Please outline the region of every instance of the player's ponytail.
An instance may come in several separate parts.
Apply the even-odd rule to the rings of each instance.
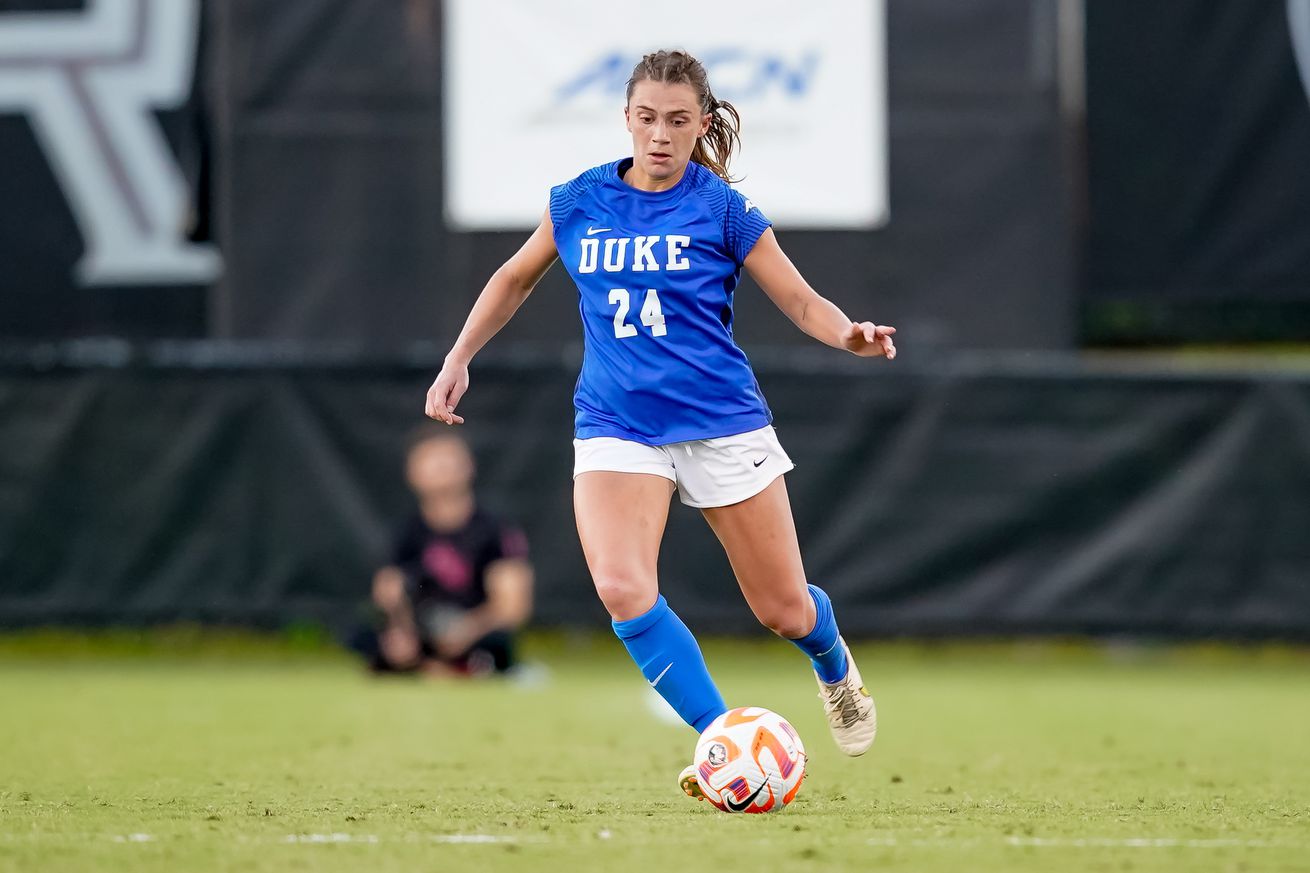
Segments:
[[[729,174],[728,165],[734,150],[740,147],[740,115],[732,103],[716,99],[710,89],[706,70],[699,61],[685,52],[662,50],[644,56],[634,68],[631,78],[627,82],[626,97],[630,102],[636,82],[648,80],[659,82],[688,84],[696,91],[702,112],[711,116],[709,128],[703,136],[698,138],[692,152],[691,160],[705,167],[727,182],[736,181]]]
[[[740,146],[740,116],[736,108],[729,102],[718,100],[710,93],[708,99],[711,118],[709,128],[704,136],[698,139],[691,156],[693,160],[709,169],[727,182],[736,181],[729,174],[728,165],[732,152]]]

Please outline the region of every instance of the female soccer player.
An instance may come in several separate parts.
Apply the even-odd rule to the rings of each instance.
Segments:
[[[760,622],[811,657],[831,730],[841,751],[863,754],[876,737],[876,709],[836,625],[829,596],[806,580],[783,476],[794,467],[770,426],[771,416],[745,356],[732,339],[732,295],[743,266],[778,307],[804,332],[829,345],[861,356],[894,358],[893,327],[853,321],[809,285],[780,248],[769,221],[755,204],[730,187],[726,163],[738,140],[739,116],[734,107],[713,97],[703,65],[681,51],[661,51],[642,57],[627,85],[626,121],[634,156],[596,167],[551,190],[549,207],[531,238],[488,280],[426,398],[426,415],[452,425],[464,422],[455,411],[469,384],[468,365],[475,354],[508,322],[558,256],[577,284],[586,351],[576,391],[574,498],[577,529],[597,592],[613,620],[613,628],[651,685],[698,732],[727,709],[692,634],[657,590],[657,559],[672,492],[701,511],[724,547],[745,598]],[[700,796],[690,767],[679,778],[685,792]]]

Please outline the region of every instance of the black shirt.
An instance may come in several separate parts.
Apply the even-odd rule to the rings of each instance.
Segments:
[[[503,559],[528,557],[527,541],[520,529],[504,523],[480,510],[476,510],[462,529],[440,532],[432,530],[416,512],[401,529],[392,554],[392,563],[406,574],[408,594],[416,607],[449,606],[464,609],[476,608],[486,602],[485,573],[490,564]]]

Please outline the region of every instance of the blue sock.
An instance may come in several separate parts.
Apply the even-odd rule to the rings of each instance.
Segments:
[[[722,697],[710,676],[700,649],[693,635],[682,621],[668,606],[661,594],[652,608],[645,613],[629,620],[612,622],[613,628],[648,681],[686,723],[700,733],[716,718],[727,710]]]
[[[828,595],[821,589],[811,584],[808,588],[816,608],[816,621],[813,629],[807,636],[791,641],[810,657],[816,672],[822,681],[830,684],[838,682],[846,677],[848,669],[845,650],[840,643],[838,629]]]

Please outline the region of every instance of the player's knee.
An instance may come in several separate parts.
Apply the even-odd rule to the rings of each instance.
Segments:
[[[812,629],[813,617],[806,608],[807,604],[802,599],[795,597],[789,597],[778,599],[755,612],[759,621],[772,632],[785,639],[798,639],[807,635]]]
[[[654,597],[653,593],[656,587],[653,581],[631,571],[615,570],[596,574],[594,578],[596,591],[606,609],[615,620],[626,620],[636,617],[649,608]]]

